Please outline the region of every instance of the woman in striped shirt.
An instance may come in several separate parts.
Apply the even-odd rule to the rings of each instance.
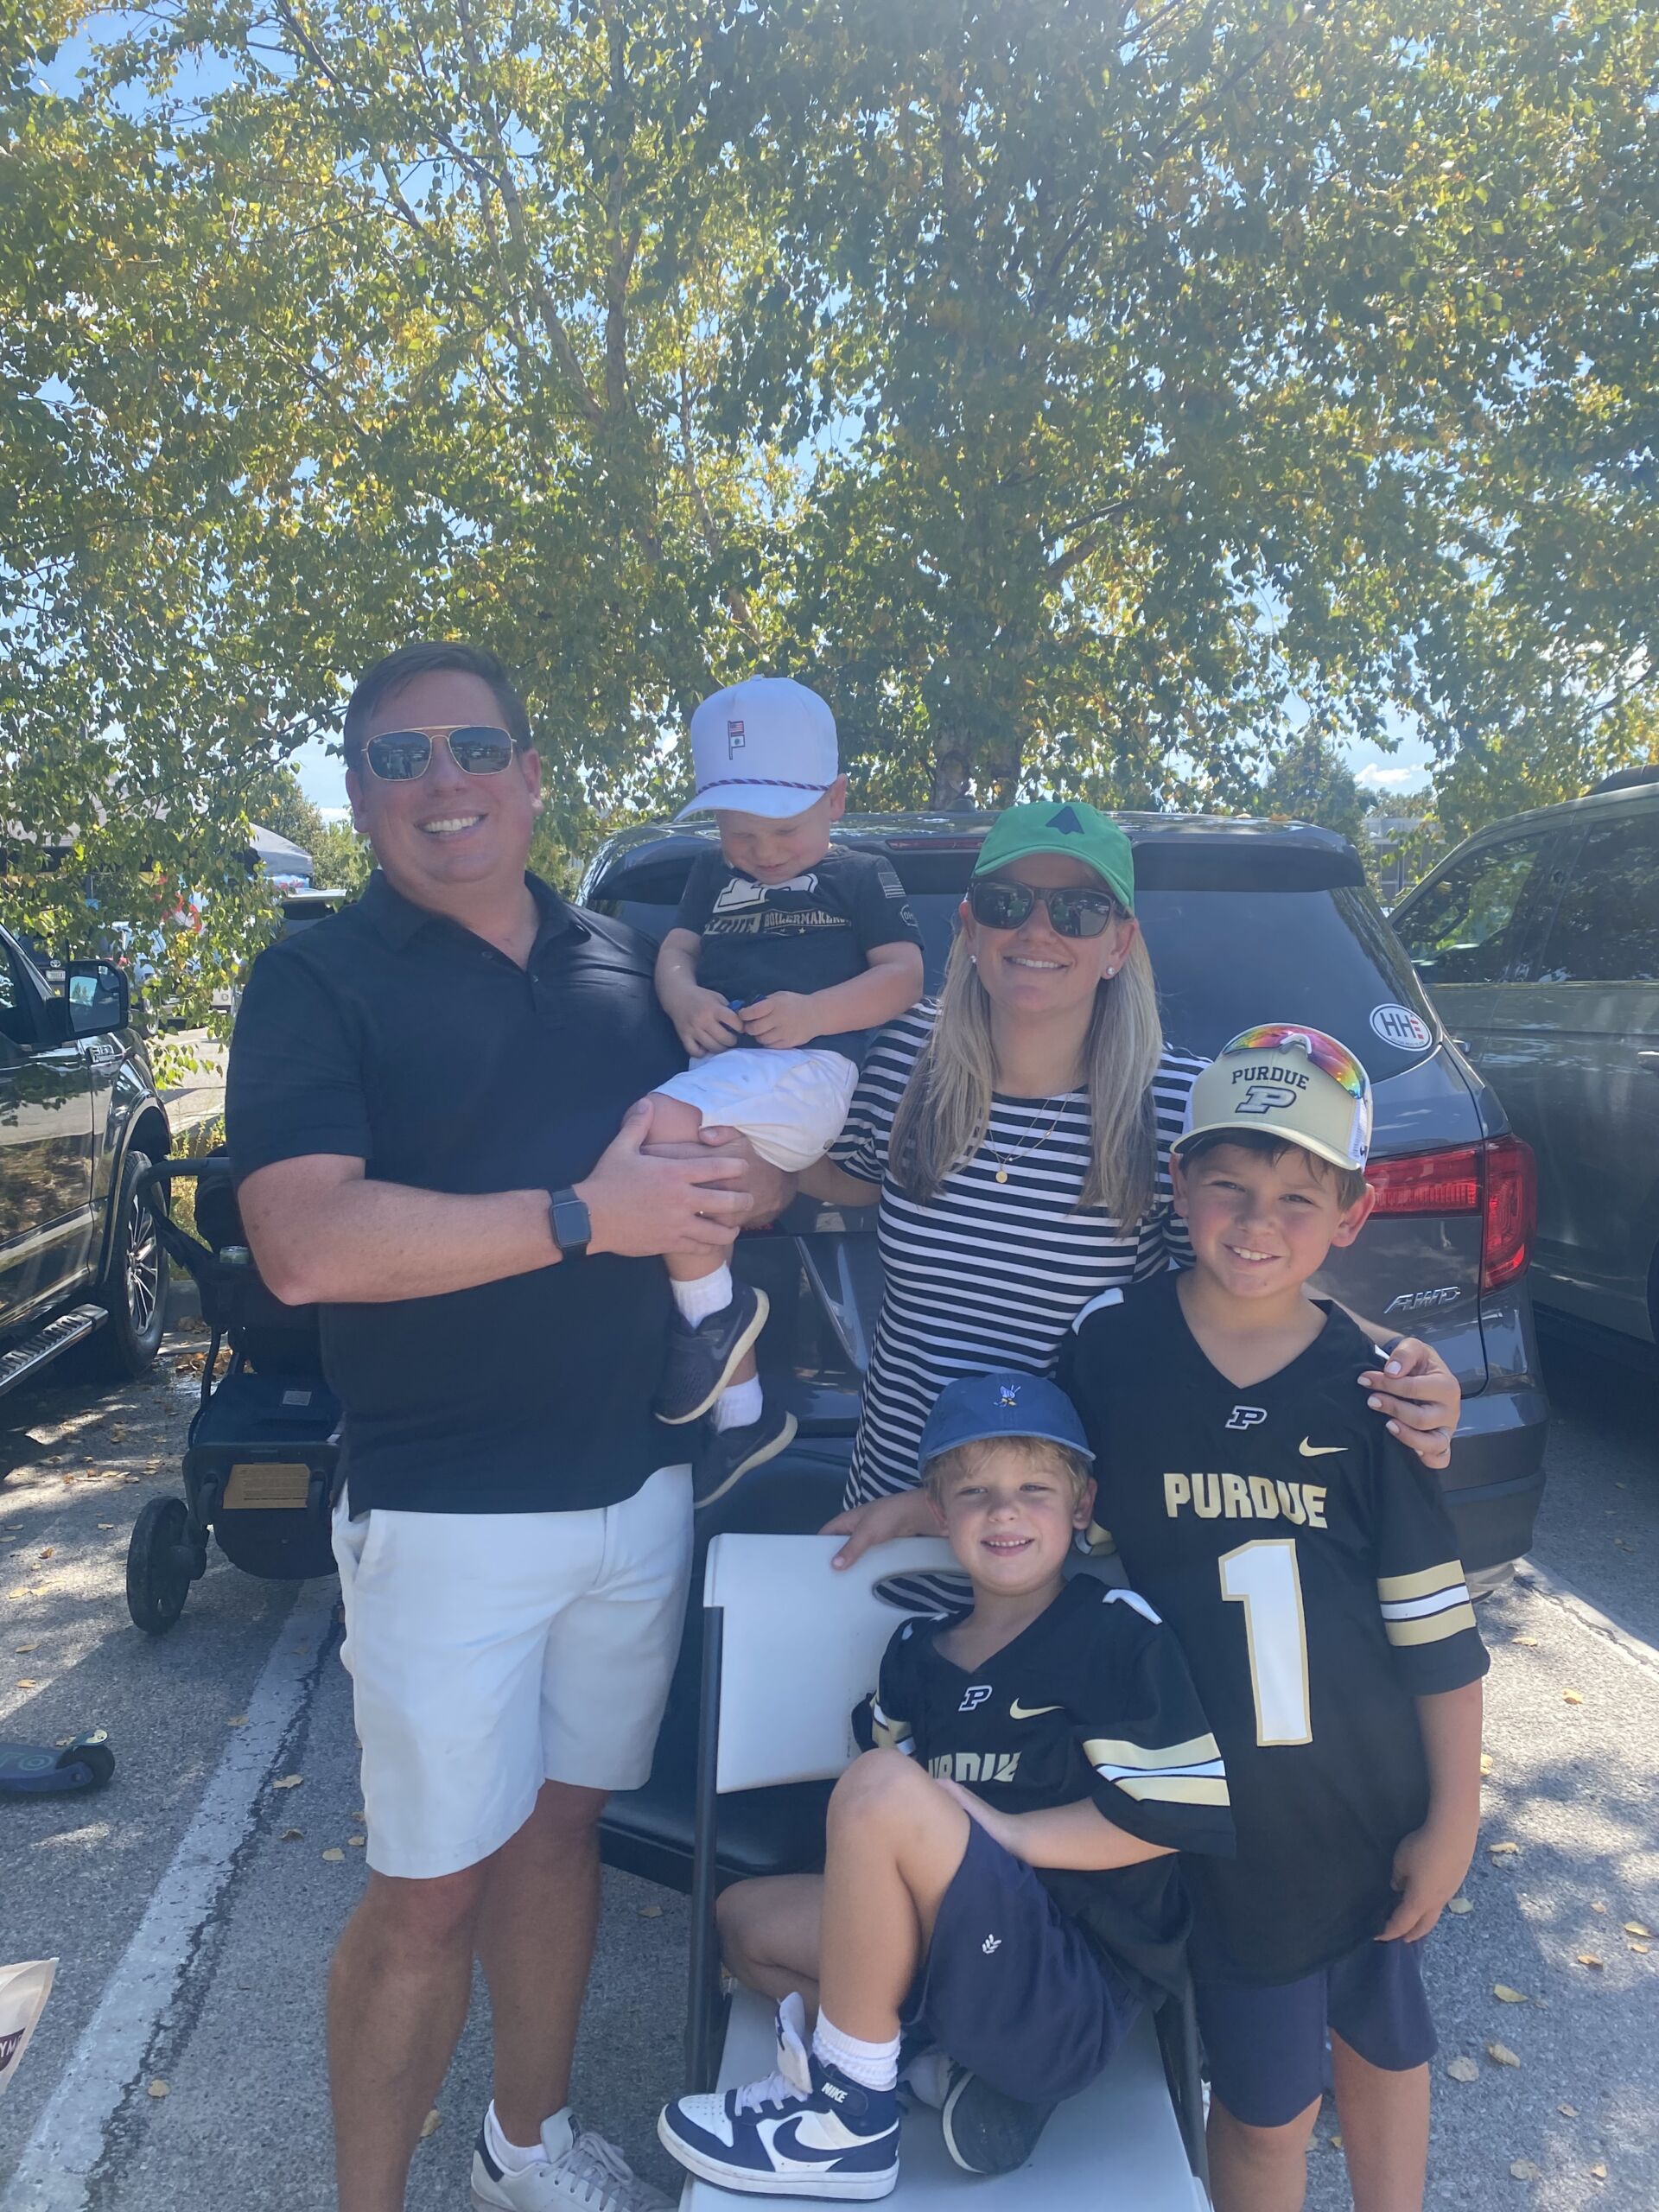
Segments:
[[[875,1543],[933,1529],[915,1472],[921,1428],[939,1390],[957,1376],[1009,1366],[1050,1372],[1067,1327],[1090,1299],[1158,1272],[1185,1255],[1185,1230],[1169,1210],[1168,1152],[1201,1062],[1162,1040],[1151,967],[1135,919],[1132,850],[1121,830],[1089,805],[1046,802],[1008,809],[982,845],[938,1005],[921,1004],[880,1032],[868,1056],[847,1124],[829,1158],[799,1178],[805,1191],[842,1209],[878,1201],[885,1289],[866,1382],[844,1510],[829,1527],[849,1536],[839,1565]],[[1402,1339],[1383,1374],[1361,1377],[1394,1430],[1431,1465],[1445,1465],[1460,1403],[1457,1381],[1428,1347]]]

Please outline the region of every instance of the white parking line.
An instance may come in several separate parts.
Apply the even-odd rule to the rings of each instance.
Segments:
[[[9,2212],[86,2212],[92,2174],[102,2155],[110,2124],[135,2081],[195,1952],[197,1940],[232,1872],[234,1855],[250,1832],[261,1792],[304,1704],[321,1643],[332,1630],[337,1591],[332,1580],[302,1585],[250,1697],[246,1726],[234,1732],[184,1834],[23,2152],[5,2195]]]

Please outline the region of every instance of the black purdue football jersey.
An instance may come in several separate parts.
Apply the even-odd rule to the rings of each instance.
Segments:
[[[1427,1811],[1427,1774],[1414,1698],[1473,1682],[1488,1667],[1438,1482],[1370,1410],[1355,1376],[1377,1363],[1374,1349],[1345,1314],[1330,1306],[1319,1338],[1274,1376],[1244,1389],[1230,1382],[1205,1357],[1179,1307],[1177,1275],[1167,1274],[1084,1313],[1062,1351],[1058,1378],[1078,1408],[1096,1456],[1097,1520],[1115,1541],[1126,1570],[1178,1635],[1225,1764],[1238,1840],[1234,1859],[1194,1861],[1188,1872],[1196,1910],[1192,1953],[1196,1971],[1263,1985],[1300,1979],[1376,1935],[1391,1911],[1393,1853]]]
[[[888,1643],[876,1692],[854,1712],[854,1732],[863,1747],[899,1748],[1006,1814],[1020,1815],[1090,1799],[1110,1821],[1141,1840],[1182,1852],[1230,1852],[1233,1843],[1226,1775],[1176,1640],[1144,1599],[1081,1573],[1067,1582],[1051,1605],[1007,1644],[971,1670],[960,1668],[937,1650],[937,1637],[966,1618],[966,1610],[907,1620]],[[1163,1858],[1105,1872],[1035,1869],[1059,1905],[1137,1988],[1174,1989],[1180,1982],[1187,1910],[1174,1859]]]

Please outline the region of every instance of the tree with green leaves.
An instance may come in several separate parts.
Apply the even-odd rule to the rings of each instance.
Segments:
[[[1472,0],[1170,0],[1148,9],[1073,0],[584,0],[531,19],[512,1],[177,0],[86,25],[92,56],[77,86],[42,82],[54,46],[84,21],[71,0],[6,0],[10,69],[0,79],[0,471],[10,503],[0,550],[0,762],[14,914],[71,942],[93,877],[118,909],[149,873],[208,895],[202,978],[232,971],[270,920],[238,864],[253,794],[307,737],[334,732],[350,677],[380,651],[418,633],[477,636],[521,673],[549,772],[544,864],[565,868],[601,826],[683,793],[687,710],[709,686],[759,666],[817,681],[840,717],[856,798],[884,806],[1065,788],[1113,804],[1249,807],[1276,755],[1311,721],[1336,747],[1413,724],[1429,739],[1448,824],[1560,793],[1646,743],[1654,691],[1657,17],[1634,0],[1574,0],[1550,12]],[[30,861],[47,824],[71,847],[55,874]]]

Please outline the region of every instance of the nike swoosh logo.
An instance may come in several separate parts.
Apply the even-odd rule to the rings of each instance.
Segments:
[[[1010,1716],[1016,1720],[1027,1719],[1063,1709],[1060,1705],[1051,1705],[1037,1707],[1025,1707],[1016,1700],[1010,1705]]]
[[[1305,1437],[1300,1443],[1299,1448],[1301,1456],[1307,1457],[1326,1456],[1334,1453],[1344,1452],[1349,1447],[1335,1446],[1315,1446]]]

